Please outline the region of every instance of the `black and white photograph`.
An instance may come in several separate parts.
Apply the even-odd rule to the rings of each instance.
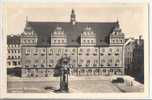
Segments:
[[[147,51],[147,45],[145,41],[148,37],[148,9],[146,4],[73,4],[25,4],[16,4],[7,4],[4,6],[5,10],[4,22],[5,22],[4,32],[6,36],[6,66],[2,66],[6,69],[7,79],[6,92],[10,94],[19,94],[17,93],[28,94],[38,93],[47,94],[76,94],[83,93],[81,94],[110,93],[122,94],[129,93],[145,93],[149,89],[145,85],[147,81],[148,67],[144,60],[148,61],[144,52]]]

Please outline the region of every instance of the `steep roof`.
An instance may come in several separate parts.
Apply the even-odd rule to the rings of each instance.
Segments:
[[[8,45],[15,44],[20,44],[20,36],[18,35],[8,35],[7,38],[7,43]]]
[[[40,38],[41,40],[41,38],[45,39],[44,38],[48,40],[48,42],[50,38],[47,37],[50,36],[54,31],[57,26],[59,26],[63,28],[65,35],[66,33],[67,38],[67,42],[68,46],[78,46],[80,45],[79,41],[80,43],[80,35],[87,26],[91,27],[92,29],[96,34],[96,38],[97,46],[108,45],[109,39],[109,35],[112,31],[112,30],[115,26],[116,25],[119,23],[115,22],[78,22],[74,25],[73,25],[69,22],[35,22],[29,21],[28,23]]]

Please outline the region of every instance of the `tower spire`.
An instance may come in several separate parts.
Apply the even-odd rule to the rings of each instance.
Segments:
[[[76,17],[74,9],[72,9],[71,14],[71,18],[70,22],[74,25],[76,24]]]
[[[29,26],[28,25],[28,16],[26,16],[25,20],[26,24],[25,22],[25,27]]]

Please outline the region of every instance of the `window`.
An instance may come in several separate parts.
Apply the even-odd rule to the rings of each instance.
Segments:
[[[58,40],[58,43],[60,43],[60,40]]]
[[[8,62],[9,67],[11,64],[11,62]]]
[[[109,52],[112,52],[112,49],[110,47]]]
[[[88,43],[91,43],[89,42],[91,41],[87,40]]]
[[[56,43],[56,40],[54,40],[54,43]]]
[[[105,54],[101,53],[99,54],[102,56]]]
[[[89,56],[89,53],[86,53],[87,56]]]
[[[62,43],[64,43],[64,40],[62,40]]]
[[[87,49],[87,52],[90,52],[90,49]]]
[[[33,43],[36,41],[32,40]]]
[[[90,60],[87,60],[86,63],[89,64],[90,64]]]
[[[50,63],[54,63],[54,60],[52,59],[51,58]]]
[[[109,62],[107,65],[108,66],[110,66]]]
[[[117,47],[116,51],[119,52],[119,49]]]
[[[109,59],[108,62],[111,63],[112,63],[112,59]]]
[[[8,53],[10,53],[10,50],[8,50]]]
[[[94,62],[93,66],[97,66],[98,60],[94,60]]]
[[[53,55],[53,51],[54,50],[50,49],[49,55]]]
[[[20,59],[20,56],[18,56],[18,59]]]
[[[101,66],[104,66],[102,63]]]
[[[43,49],[43,52],[45,52],[45,49]]]
[[[110,69],[110,72],[113,72],[113,69]]]
[[[35,64],[32,66],[35,68],[38,66]]]
[[[97,55],[97,50],[99,49],[95,49],[95,53],[92,54],[95,56]]]
[[[106,72],[106,69],[103,69],[103,72]]]
[[[27,65],[25,65],[25,68],[29,68],[29,66]]]
[[[68,49],[65,49],[65,52],[68,52]]]
[[[34,55],[37,55],[38,53],[38,49],[35,49],[34,51]]]
[[[97,50],[99,49],[95,49],[95,52],[99,51]]]
[[[27,55],[31,54],[30,53],[30,49],[27,49],[25,53]]]
[[[35,63],[38,63],[39,61],[40,60],[35,60]]]
[[[45,54],[45,49],[42,49],[41,55],[44,56]]]
[[[45,65],[41,64],[41,67],[44,68],[44,66]]]
[[[105,52],[105,49],[102,49],[102,52]]]
[[[118,59],[115,61],[118,63],[121,61]]]
[[[108,53],[109,57],[111,54],[112,53]]]
[[[86,55],[89,56],[90,49],[87,49],[87,51]]]
[[[118,54],[120,53],[115,53],[116,56],[120,55]]]
[[[80,49],[80,52],[83,52],[83,49]]]
[[[105,61],[106,60],[101,60],[101,63],[104,63]]]
[[[75,49],[71,50],[74,52],[75,52]]]
[[[18,65],[20,65],[20,61],[18,61]]]
[[[52,67],[52,65],[49,65],[49,67]]]
[[[84,44],[86,41],[87,40],[84,40]]]
[[[24,40],[25,45],[26,44],[26,40]]]
[[[30,43],[30,40],[28,40],[28,43]]]
[[[91,40],[91,43],[93,43],[93,40]]]
[[[30,64],[31,62],[31,60],[26,60],[25,63]]]
[[[15,61],[13,61],[13,66],[16,66],[17,64],[17,62]]]
[[[73,38],[72,41],[73,42],[74,42]]]
[[[81,58],[80,63],[83,63],[84,60],[83,61]]]
[[[88,72],[91,73],[93,71],[90,69],[88,69]]]
[[[41,60],[41,63],[45,63],[45,60]]]
[[[73,63],[77,62],[75,61],[77,60],[73,60]]]

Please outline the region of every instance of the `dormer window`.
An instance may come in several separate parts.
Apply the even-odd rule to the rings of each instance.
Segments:
[[[57,26],[54,31],[52,35],[53,36],[60,36],[64,35],[64,32],[62,27],[58,26]]]

